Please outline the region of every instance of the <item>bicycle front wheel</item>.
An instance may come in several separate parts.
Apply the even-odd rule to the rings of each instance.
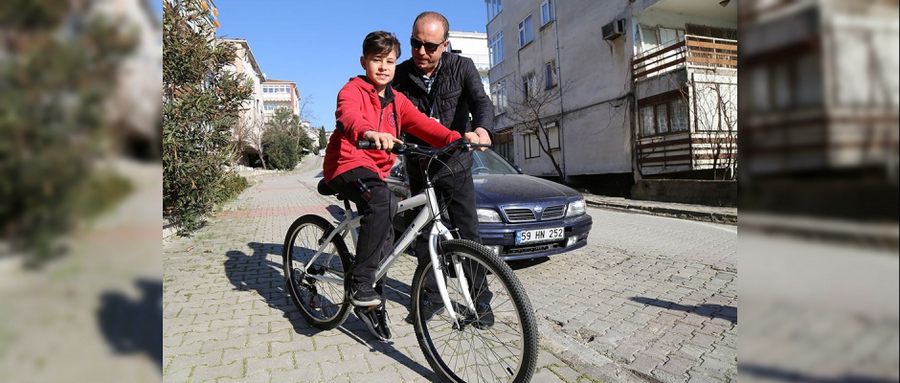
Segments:
[[[451,319],[434,291],[428,288],[434,283],[427,280],[434,275],[430,262],[420,264],[413,278],[412,299],[414,326],[418,341],[426,359],[442,382],[529,382],[534,372],[538,350],[538,333],[532,308],[523,287],[509,266],[484,246],[468,240],[448,240],[441,243],[440,252],[445,263],[442,267],[451,303],[460,320],[455,322]],[[455,266],[460,265],[468,285],[463,288]],[[467,303],[463,292],[467,286],[475,311]]]
[[[297,219],[290,227],[287,233],[283,249],[283,266],[287,290],[294,304],[311,326],[326,330],[335,328],[345,320],[349,313],[350,302],[347,298],[349,289],[349,281],[346,276],[350,269],[351,261],[343,239],[337,236],[323,246],[324,241],[335,229],[333,225],[322,217],[314,215],[306,215]],[[315,256],[321,246],[321,254]]]

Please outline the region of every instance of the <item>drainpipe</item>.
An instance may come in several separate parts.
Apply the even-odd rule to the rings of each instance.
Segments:
[[[561,24],[558,19],[560,14],[557,11],[557,2],[554,1],[550,3],[554,8],[553,13],[556,18],[556,24],[554,28],[556,43],[556,57],[558,82],[559,102],[560,107],[559,112],[559,117],[560,115],[558,126],[559,131],[560,155],[560,162],[562,173],[562,180],[565,184],[567,177],[567,173],[565,157],[565,138],[564,121],[563,92],[562,93],[563,83],[562,68],[559,39],[559,29]]]

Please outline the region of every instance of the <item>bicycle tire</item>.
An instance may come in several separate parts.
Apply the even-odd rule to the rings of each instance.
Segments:
[[[320,285],[322,289],[330,289],[331,284],[309,278],[302,278],[299,270],[294,263],[295,260],[304,265],[298,258],[315,252],[319,245],[319,241],[325,239],[335,228],[331,223],[322,217],[315,215],[304,215],[295,220],[287,231],[283,248],[283,268],[285,279],[286,290],[294,305],[309,324],[319,329],[328,330],[335,328],[345,321],[350,312],[349,289],[350,284],[348,276],[352,263],[346,245],[340,236],[336,236],[330,241],[334,252],[324,256],[328,257],[324,266],[317,262],[315,266],[320,266],[319,271],[324,274],[329,272],[335,276],[343,279],[343,292],[331,291],[326,299],[331,302],[334,309],[330,315],[318,315],[327,311],[324,306],[316,303],[316,299],[321,295],[318,291]],[[306,228],[313,228],[318,231],[311,236],[303,235],[303,243],[297,244],[298,235]],[[340,270],[336,270],[335,260],[339,261]],[[310,243],[309,238],[315,238],[315,243]],[[298,254],[301,250],[305,254]],[[340,302],[335,301],[340,297]]]
[[[480,343],[484,347],[495,343],[510,349],[496,336],[497,342],[475,333],[476,328],[468,327],[473,333],[470,337],[469,350],[462,365],[451,366],[452,360],[443,355],[429,325],[424,322],[440,317],[437,313],[430,319],[423,317],[423,300],[425,292],[425,278],[432,273],[430,261],[419,265],[414,275],[411,296],[415,331],[419,345],[430,366],[442,382],[499,381],[497,380],[518,383],[530,381],[536,367],[538,351],[538,332],[532,308],[524,288],[509,266],[486,247],[473,241],[455,239],[441,242],[440,250],[444,256],[452,255],[468,257],[487,269],[485,280],[491,277],[506,291],[512,310],[518,318],[520,334],[509,339],[517,339],[521,342],[516,369],[512,370],[511,365],[502,366],[502,357],[499,371],[507,373],[498,375],[494,374],[495,369],[489,365],[478,366],[478,348],[471,345]],[[501,293],[492,283],[489,287],[495,300],[500,300],[496,294]],[[471,364],[474,359],[476,367],[474,380],[466,364]],[[450,329],[448,335],[457,331],[459,336],[465,336],[466,326],[461,329]],[[485,376],[485,370],[493,375],[489,378]],[[477,331],[488,331],[500,325],[495,323],[491,329]],[[496,311],[492,311],[492,315],[502,316]],[[495,310],[501,308],[491,303]],[[467,310],[462,307],[457,313]],[[457,371],[464,367],[467,371]],[[473,352],[476,359],[470,358]],[[494,356],[500,356],[491,350]],[[491,356],[485,351],[484,356]],[[448,292],[452,289],[449,283]],[[445,316],[449,324],[449,316]],[[440,334],[435,330],[435,336]],[[441,334],[438,338],[446,336]]]

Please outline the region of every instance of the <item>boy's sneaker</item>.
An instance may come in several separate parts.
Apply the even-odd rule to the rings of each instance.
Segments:
[[[351,298],[351,302],[354,306],[361,307],[368,307],[380,305],[382,302],[380,295],[374,291],[372,287],[367,284],[360,284],[352,291]]]
[[[390,319],[383,304],[375,308],[368,308],[358,307],[354,309],[354,312],[361,321],[365,323],[370,332],[378,339],[385,342],[389,341],[393,337],[390,328]]]

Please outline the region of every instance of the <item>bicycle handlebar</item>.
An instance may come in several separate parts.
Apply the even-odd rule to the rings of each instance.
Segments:
[[[393,146],[392,153],[399,155],[406,154],[416,154],[428,156],[430,157],[445,153],[448,153],[455,149],[460,148],[467,151],[479,148],[489,148],[493,145],[477,144],[472,144],[461,138],[451,143],[440,149],[433,148],[410,143],[396,144]],[[380,150],[375,148],[374,143],[367,140],[361,140],[357,142],[357,148],[365,150]]]

